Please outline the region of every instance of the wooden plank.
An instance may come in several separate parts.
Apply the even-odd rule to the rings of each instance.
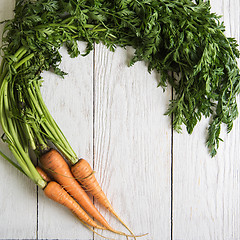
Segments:
[[[136,234],[149,233],[149,235],[140,239],[159,239],[160,234],[162,239],[170,239],[170,214],[171,196],[170,192],[171,166],[171,122],[169,118],[163,115],[167,108],[172,91],[168,91],[163,94],[162,89],[157,88],[156,73],[151,75],[147,72],[147,68],[143,62],[136,63],[133,67],[129,68],[126,63],[133,54],[133,49],[129,48],[125,50],[118,48],[114,54],[101,45],[97,45],[95,55],[95,69],[94,130],[94,165],[97,177],[101,185],[118,213]],[[105,217],[114,228],[124,230],[117,221],[100,207]],[[100,239],[96,235],[94,239]],[[108,234],[107,236],[115,236]]]
[[[221,143],[218,154],[214,159],[209,157],[205,144],[208,120],[203,120],[196,128],[190,137],[184,130],[184,133],[179,135],[174,132],[173,150],[174,148],[173,187],[173,239],[196,240],[208,239],[231,240],[240,239],[240,222],[239,217],[240,213],[239,194],[240,187],[239,176],[240,164],[238,160],[239,152],[238,141],[239,143],[239,118],[235,123],[234,127],[231,133],[227,135],[224,126],[222,130],[222,137],[225,143]],[[212,11],[223,15],[223,19],[226,27],[226,35],[235,37],[239,40],[239,18],[240,4],[238,0],[221,0],[211,0]]]
[[[21,173],[1,157],[0,164],[0,180],[1,184],[0,189],[0,239],[11,239],[15,238],[22,239],[28,239],[36,237],[37,222],[37,201],[36,188],[34,184]],[[12,18],[13,14],[14,4],[15,0],[1,0],[0,5],[0,21]],[[12,159],[14,158],[5,143],[1,142],[0,147],[2,151]],[[0,25],[0,32],[2,33],[3,29],[3,25]],[[1,128],[0,135],[2,135],[3,131]],[[0,43],[2,40],[0,34]]]
[[[51,113],[73,148],[77,155],[86,159],[92,164],[92,121],[93,111],[92,107],[93,97],[92,93],[93,85],[92,77],[93,61],[93,54],[91,54],[86,57],[79,57],[75,59],[71,59],[68,55],[66,49],[62,48],[61,52],[63,56],[63,61],[60,67],[69,74],[63,80],[50,73],[44,73],[43,76],[45,80],[43,86],[42,91],[44,99]],[[46,198],[41,190],[39,193],[38,216],[38,237],[41,239],[90,239],[92,236],[92,232],[85,228],[73,215],[69,210]],[[85,46],[84,42],[79,44],[81,50],[84,50]]]
[[[0,231],[0,239],[32,239],[36,238],[37,220],[37,210],[36,188],[34,184],[21,173],[1,157],[0,162]],[[0,0],[0,21],[12,18],[13,14],[14,4],[15,0]],[[1,150],[12,159],[14,159],[7,146],[5,143],[1,142],[0,145]],[[0,33],[2,33],[3,29],[3,25],[0,25]],[[3,133],[2,128],[0,131],[0,135],[4,134]],[[1,38],[2,34],[0,34],[0,41],[1,43]]]

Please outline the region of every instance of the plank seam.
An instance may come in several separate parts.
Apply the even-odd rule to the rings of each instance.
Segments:
[[[92,147],[93,163],[93,171],[95,168],[95,56],[96,58],[95,53],[95,48],[96,44],[94,42],[93,51],[93,73],[92,71],[93,78],[93,104],[92,102],[93,106],[93,115],[92,113],[93,119],[93,138],[92,145],[93,143]],[[95,239],[95,234],[93,231],[93,240]],[[93,198],[93,205],[94,203],[94,196]]]
[[[171,219],[171,228],[170,226],[171,233],[171,237],[170,235],[171,240],[173,240],[173,150],[174,152],[173,147],[173,136],[174,132],[173,125],[173,112],[171,115],[171,184],[170,182],[171,186],[171,202],[170,209],[171,207],[170,213],[171,211],[170,215]],[[171,88],[171,99],[173,102],[173,88]]]
[[[39,189],[37,185],[36,189],[37,197],[37,216],[36,231],[36,240],[38,240],[38,236],[39,226]]]

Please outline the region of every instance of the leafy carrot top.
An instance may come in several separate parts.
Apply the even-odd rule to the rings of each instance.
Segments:
[[[220,139],[220,132],[222,123],[226,124],[228,132],[232,129],[233,123],[238,114],[236,97],[239,92],[240,75],[236,60],[239,56],[238,46],[235,39],[226,37],[224,33],[225,29],[218,16],[211,12],[210,1],[172,0],[72,0],[16,0],[15,18],[6,22],[2,50],[4,54],[4,60],[8,65],[8,71],[14,78],[14,91],[18,92],[17,102],[22,107],[13,110],[13,115],[25,122],[30,122],[29,131],[40,132],[47,138],[54,139],[57,143],[61,138],[57,139],[45,125],[31,102],[32,97],[29,92],[29,86],[35,81],[35,85],[31,88],[34,94],[36,86],[40,86],[41,71],[52,69],[55,73],[61,76],[65,74],[58,66],[62,59],[58,49],[63,45],[67,47],[70,57],[75,57],[80,54],[76,41],[86,41],[88,44],[84,56],[94,49],[94,43],[102,42],[112,51],[118,46],[132,46],[135,50],[135,55],[129,64],[133,65],[137,61],[143,61],[147,63],[149,72],[155,70],[160,73],[159,86],[166,88],[169,84],[174,90],[174,97],[171,101],[165,114],[169,115],[173,114],[173,126],[176,131],[181,132],[182,125],[186,125],[187,131],[191,134],[197,122],[203,117],[210,117],[208,132],[207,144],[211,157],[216,154]],[[15,54],[22,46],[29,54],[33,54],[32,58],[21,66],[21,70],[17,71],[14,65],[17,61]],[[74,154],[70,152],[70,157],[75,158]],[[61,145],[63,150],[67,146]],[[2,81],[3,72],[0,72]]]

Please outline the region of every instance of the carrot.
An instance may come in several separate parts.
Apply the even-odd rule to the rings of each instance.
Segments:
[[[36,166],[36,169],[40,175],[46,182],[50,182],[51,180],[51,179],[45,171],[43,171],[43,169],[38,166]]]
[[[84,159],[80,159],[77,164],[76,164],[71,167],[71,171],[73,175],[86,190],[87,192],[91,193],[94,197],[101,204],[110,211],[110,212],[115,213],[115,212],[109,201],[106,196],[96,179],[93,170],[88,162]]]
[[[117,231],[112,228],[93,204],[86,192],[84,190],[73,176],[68,165],[64,159],[59,152],[54,149],[51,149],[51,150],[44,154],[40,157],[40,161],[44,169],[46,169],[49,173],[58,183],[62,185],[62,186],[86,211],[100,223],[107,229],[111,231],[120,234],[124,234]]]
[[[85,190],[94,196],[95,199],[113,214],[126,228],[130,233],[134,235],[133,233],[120,218],[115,211],[109,201],[99,184],[95,177],[94,172],[89,163],[84,159],[80,159],[76,164],[71,167],[71,171],[73,175],[79,182]]]
[[[96,228],[101,229],[105,229],[105,228],[100,226],[88,216],[88,215],[79,205],[63,188],[61,185],[54,181],[50,181],[44,189],[44,192],[47,197],[62,205],[63,205],[72,211],[80,220],[89,225]]]

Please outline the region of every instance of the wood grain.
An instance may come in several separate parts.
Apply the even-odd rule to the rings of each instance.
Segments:
[[[155,73],[149,74],[144,63],[139,62],[130,68],[126,66],[134,51],[132,48],[123,49],[117,48],[114,54],[101,45],[95,45],[95,49],[89,56],[72,59],[68,57],[66,49],[62,48],[63,60],[61,67],[69,73],[63,80],[49,72],[43,74],[44,80],[42,91],[44,99],[50,111],[78,155],[88,160],[96,172],[96,176],[118,214],[136,234],[150,233],[140,240],[240,240],[240,164],[239,160],[240,150],[239,146],[240,122],[239,117],[234,123],[234,128],[230,134],[226,134],[223,127],[222,137],[224,141],[220,146],[218,154],[215,158],[210,158],[205,143],[208,123],[209,119],[203,119],[196,127],[192,135],[188,135],[184,129],[182,134],[172,133],[171,119],[163,115],[171,98],[171,88],[164,93],[161,89],[156,87],[159,76]],[[0,240],[25,239],[59,239],[98,240],[103,239],[85,228],[68,210],[49,200],[30,181],[1,158],[0,165]],[[211,0],[212,10],[223,16],[227,36],[236,38],[240,44],[240,0]],[[15,0],[0,0],[0,21],[12,17]],[[126,231],[113,216],[108,213],[94,200],[95,204],[113,227],[119,230]],[[4,143],[0,144],[2,151],[12,156]],[[108,237],[116,237],[113,233],[97,231]],[[80,50],[84,50],[84,43],[79,43]],[[126,238],[117,237],[121,240]]]
[[[149,232],[149,235],[145,239],[158,239],[161,232],[161,239],[170,239],[170,210],[171,196],[170,192],[171,164],[171,120],[163,115],[167,108],[168,102],[171,96],[171,90],[163,93],[161,89],[157,87],[157,76],[153,73],[152,75],[148,74],[146,67],[142,62],[137,64],[131,68],[127,67],[127,62],[133,53],[133,49],[129,48],[125,50],[118,48],[114,54],[101,45],[97,45],[95,53],[95,104],[94,127],[95,131],[94,136],[94,162],[95,170],[98,174],[100,182],[117,211],[126,221],[136,234]],[[111,224],[115,227],[119,227],[108,214],[104,214]]]
[[[55,75],[48,72],[43,74],[43,78],[45,79],[42,91],[43,97],[51,113],[78,156],[87,159],[92,166],[92,159],[93,149],[92,145],[93,137],[93,97],[92,93],[93,85],[93,54],[91,54],[86,57],[79,57],[75,59],[70,59],[65,48],[60,50],[63,57],[63,61],[60,68],[69,73],[64,79],[56,77]],[[71,212],[48,199],[47,200],[42,191],[39,191],[38,214],[38,237],[41,239],[89,239],[92,237],[92,233],[87,229],[73,216]],[[82,52],[85,48],[85,43],[80,43],[79,47]]]
[[[36,187],[33,183],[1,157],[0,164],[0,233],[0,239],[12,239],[16,238],[23,239],[35,239],[37,230],[37,202]],[[0,21],[12,18],[14,5],[14,0],[0,0]],[[0,150],[12,158],[10,159],[14,159],[5,143],[0,142]],[[0,25],[0,32],[2,33],[3,29],[3,25]],[[0,135],[2,136],[3,132],[0,128]]]
[[[223,126],[222,136],[224,143],[221,142],[217,157],[211,159],[208,154],[204,141],[207,133],[208,119],[204,119],[196,128],[190,137],[185,131],[180,135],[174,133],[173,149],[174,154],[173,169],[173,230],[173,239],[180,240],[200,240],[204,239],[233,240],[240,239],[239,200],[239,191],[240,187],[239,178],[239,174],[240,164],[238,160],[239,152],[238,141],[239,143],[239,118],[234,124],[234,128],[231,133],[227,136],[225,128]],[[239,39],[239,33],[240,27],[239,23],[240,1],[225,1],[211,0],[212,11],[222,15],[226,28],[226,35]]]

